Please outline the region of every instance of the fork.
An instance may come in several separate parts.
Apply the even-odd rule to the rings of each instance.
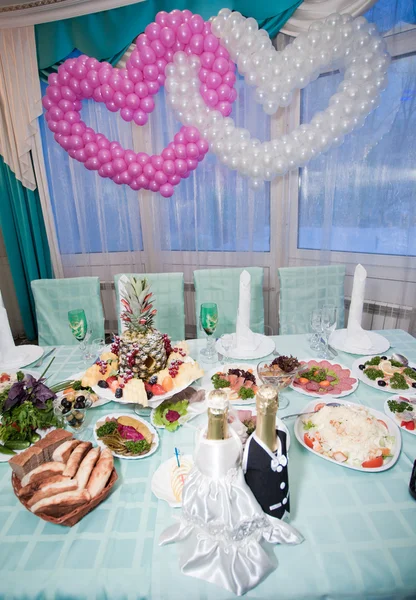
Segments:
[[[32,368],[37,368],[41,366],[46,358],[52,354],[56,349],[56,347],[55,347],[50,350],[50,351],[43,355],[41,357],[36,363],[32,365]]]

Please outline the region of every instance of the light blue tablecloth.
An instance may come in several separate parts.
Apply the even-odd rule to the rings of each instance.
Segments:
[[[148,459],[116,462],[120,480],[111,496],[78,524],[70,529],[45,523],[24,509],[12,492],[9,465],[0,463],[0,598],[75,599],[123,599],[222,600],[235,597],[223,589],[180,574],[176,546],[158,547],[159,535],[172,520],[176,511],[154,497],[150,489],[151,477],[161,462],[171,457],[176,445],[184,453],[192,452],[194,429],[183,427],[175,433],[161,432],[161,443],[157,453]],[[261,599],[380,599],[416,598],[416,503],[409,494],[408,485],[413,461],[416,457],[416,436],[403,432],[403,451],[397,464],[390,470],[376,474],[353,471],[321,459],[300,447],[293,434],[293,420],[288,424],[292,437],[290,452],[290,472],[292,523],[305,535],[305,543],[295,547],[277,546],[275,550],[279,565],[276,571],[245,597]],[[77,347],[60,347],[53,365],[54,381],[61,380],[82,368]],[[305,335],[275,337],[278,352],[310,357]],[[383,331],[395,348],[416,362],[416,340],[403,331]],[[361,384],[348,399],[382,410],[386,394]],[[289,389],[290,405],[281,415],[300,411],[309,399]],[[111,404],[91,411],[93,418],[119,408]],[[351,366],[355,356],[340,353],[338,361]],[[202,342],[191,342],[194,358]]]

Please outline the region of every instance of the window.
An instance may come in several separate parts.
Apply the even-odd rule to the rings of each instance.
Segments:
[[[300,171],[298,219],[298,249],[325,250],[383,255],[416,256],[416,147],[414,139],[416,128],[416,29],[407,32],[406,45],[400,52],[400,38],[410,26],[400,22],[391,35],[395,40],[393,60],[388,73],[389,85],[382,95],[380,106],[367,119],[363,128],[347,137],[343,145],[312,161]],[[341,73],[324,74],[301,92],[300,122],[309,122],[316,112],[325,108],[342,79]],[[366,16],[370,20],[375,20],[380,30],[393,27],[396,22],[412,18],[411,1],[399,2],[401,14],[397,16],[388,6],[386,1],[379,2]],[[409,39],[413,40],[409,53]]]

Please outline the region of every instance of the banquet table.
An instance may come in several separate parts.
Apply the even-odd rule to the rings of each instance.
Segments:
[[[172,523],[179,510],[171,508],[152,494],[150,486],[152,475],[162,462],[173,456],[175,445],[183,454],[192,453],[195,430],[190,424],[172,433],[160,429],[160,446],[153,456],[139,460],[115,460],[119,479],[110,497],[72,528],[54,525],[43,521],[24,509],[13,494],[11,483],[11,471],[7,463],[0,464],[0,598],[82,599],[173,599],[193,598],[222,600],[235,597],[232,593],[201,580],[185,576],[178,569],[177,545],[159,547],[158,540],[161,532]],[[416,598],[416,501],[410,496],[408,488],[412,465],[416,457],[416,436],[402,430],[402,451],[398,462],[389,470],[378,473],[358,472],[324,460],[301,447],[293,433],[294,418],[286,422],[290,432],[289,471],[291,495],[291,522],[306,538],[299,546],[276,546],[274,550],[278,563],[277,569],[257,587],[246,594],[246,598],[271,599],[387,599]],[[75,346],[62,346],[57,348],[48,383],[56,383],[83,369],[79,348]],[[309,349],[306,335],[275,336],[276,349],[283,354],[292,354],[301,358],[314,356]],[[416,362],[416,340],[403,330],[381,331],[391,341],[392,349]],[[360,383],[358,387],[347,399],[382,411],[387,394]],[[279,416],[300,411],[311,399],[289,388],[285,393],[291,404]],[[89,411],[92,424],[100,416],[120,408],[118,404],[112,403]],[[357,356],[340,352],[336,361],[350,367]],[[205,340],[193,340],[188,343],[195,360]],[[191,423],[196,426],[202,425],[206,417],[201,415]],[[132,407],[128,405],[121,408],[131,411]],[[208,370],[214,366],[201,365]]]

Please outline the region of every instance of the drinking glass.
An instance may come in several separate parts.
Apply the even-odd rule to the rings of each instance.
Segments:
[[[92,341],[91,345],[93,357],[95,359],[99,358],[103,352],[106,346],[104,338],[97,338]]]
[[[229,353],[233,345],[233,336],[230,334],[223,334],[220,339],[223,350],[223,364],[225,364],[229,359]]]
[[[216,303],[202,303],[200,309],[200,324],[207,336],[207,343],[206,347],[200,351],[203,360],[208,363],[213,363],[217,362],[218,358],[217,352],[215,350],[215,339],[213,335],[216,329],[218,322],[218,308]]]
[[[324,305],[322,312],[322,328],[324,343],[325,343],[322,349],[321,358],[328,359],[332,358],[328,348],[329,338],[332,332],[335,330],[337,321],[337,308],[333,305]]]
[[[70,409],[65,412],[65,410],[60,403],[54,406],[54,411],[55,415],[62,419],[64,425],[73,435],[77,439],[81,439],[88,442],[91,438],[91,431],[86,426],[86,415],[87,411],[92,405],[92,400],[86,399],[84,408],[77,408],[73,405]]]
[[[310,314],[310,326],[313,332],[310,337],[309,342],[310,348],[315,351],[320,349],[322,345],[321,341],[322,331],[322,309],[313,309]]]

